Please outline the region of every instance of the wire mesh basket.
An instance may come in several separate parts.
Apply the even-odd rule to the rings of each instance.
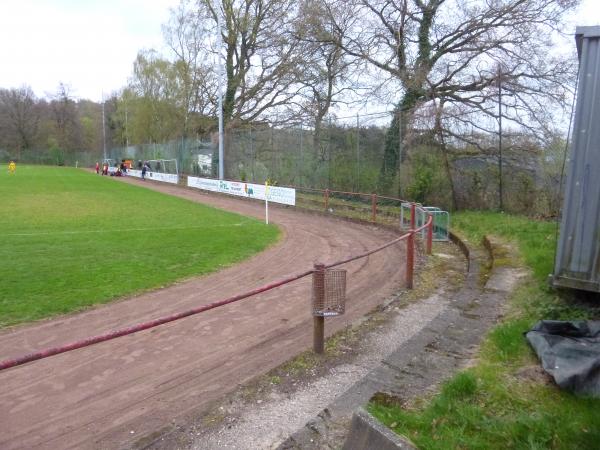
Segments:
[[[328,270],[316,272],[313,277],[312,296],[312,312],[313,316],[329,317],[344,314],[345,310],[346,278],[346,270],[333,270]]]

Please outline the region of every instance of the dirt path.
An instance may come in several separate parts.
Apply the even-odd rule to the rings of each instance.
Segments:
[[[147,331],[0,372],[0,449],[126,448],[141,437],[198,412],[242,383],[277,366],[312,345],[312,318],[309,313],[309,277],[265,294]],[[245,262],[211,275],[194,279],[163,289],[65,317],[7,330],[0,333],[0,360],[94,335],[225,298],[307,269],[316,261],[331,262],[380,245],[393,237],[393,232],[301,212],[291,208],[271,208],[271,220],[282,228],[284,236],[279,244]],[[404,246],[398,245],[345,266],[348,271],[347,315],[327,321],[327,334],[334,332],[372,309],[402,284],[404,276]],[[163,184],[145,183],[148,188],[255,217],[263,217],[263,204],[204,193],[197,191]],[[138,180],[126,178],[125,182],[141,184]]]

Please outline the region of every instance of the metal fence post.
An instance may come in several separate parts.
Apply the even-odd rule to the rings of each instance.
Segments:
[[[375,193],[373,193],[371,197],[372,203],[372,222],[376,223],[377,207],[377,194]]]
[[[325,288],[325,266],[320,263],[314,264],[313,285],[315,300],[315,304],[324,304]],[[324,353],[324,324],[325,316],[313,316],[313,348],[315,353],[320,354]]]
[[[325,189],[324,194],[324,208],[327,212],[328,209],[329,195],[329,189]]]
[[[411,205],[411,214],[409,236],[407,240],[407,252],[406,275],[406,288],[411,289],[413,288],[414,258],[414,251],[415,247],[414,243],[415,227],[415,221],[416,207],[413,202]]]

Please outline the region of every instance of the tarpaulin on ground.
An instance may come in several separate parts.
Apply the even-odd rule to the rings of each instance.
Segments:
[[[600,321],[557,321],[545,320],[537,323],[525,336],[536,352],[542,363],[543,369],[553,377],[559,387],[581,395],[589,395],[600,398]]]

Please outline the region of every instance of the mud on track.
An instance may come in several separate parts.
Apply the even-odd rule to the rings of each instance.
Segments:
[[[264,294],[146,331],[0,372],[0,449],[105,449],[128,448],[142,437],[173,423],[183,423],[188,415],[198,412],[239,385],[279,365],[312,345],[312,319],[309,306],[311,278],[308,277]],[[327,263],[360,253],[391,240],[395,235],[390,231],[302,212],[293,208],[272,207],[269,219],[283,230],[283,237],[278,244],[251,259],[216,273],[80,313],[0,332],[0,360],[54,346],[188,309],[232,296],[310,268],[317,261]],[[326,320],[326,334],[331,334],[371,310],[402,285],[404,278],[404,244],[400,243],[383,251],[344,266],[348,271],[348,283],[346,316]],[[264,203],[207,194],[181,187],[145,182],[147,188],[255,217],[264,217]],[[140,180],[125,178],[123,182],[142,184]]]

